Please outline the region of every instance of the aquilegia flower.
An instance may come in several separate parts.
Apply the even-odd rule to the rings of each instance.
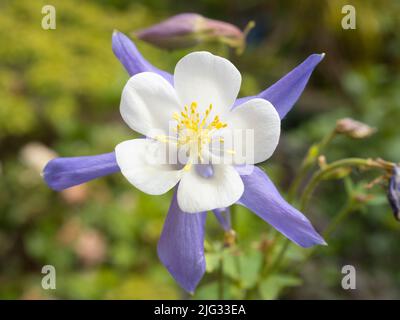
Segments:
[[[158,254],[160,259],[177,282],[188,292],[193,292],[205,271],[204,244],[204,227],[208,209],[213,211],[221,221],[221,211],[235,202],[248,208],[298,245],[306,247],[325,243],[306,217],[284,200],[266,174],[260,169],[251,165],[265,160],[271,156],[278,142],[280,131],[280,121],[292,107],[302,92],[314,68],[322,60],[323,55],[313,55],[274,85],[256,96],[236,99],[240,87],[241,77],[237,69],[226,59],[204,52],[191,53],[178,62],[173,76],[153,66],[141,56],[133,43],[123,34],[115,32],[113,36],[113,50],[131,76],[122,93],[120,109],[123,118],[130,127],[148,138],[125,141],[116,146],[115,152],[94,156],[52,159],[46,166],[43,173],[45,181],[52,189],[61,190],[109,174],[120,171],[138,189],[151,194],[164,193],[176,186],[175,191],[158,245]],[[225,149],[225,138],[229,136],[229,129],[252,129],[254,134],[254,157],[235,158],[235,150]],[[164,150],[184,150],[185,157],[174,163],[162,162]],[[221,158],[221,153],[214,153],[215,141],[225,157],[228,153],[234,156]],[[175,131],[168,130],[172,122]]]
[[[241,76],[238,70],[229,61],[206,52],[194,52],[181,59],[176,66],[174,76],[174,86],[157,73],[145,72],[132,76],[123,90],[120,109],[123,119],[133,130],[153,139],[136,139],[120,143],[116,148],[116,159],[123,175],[136,187],[146,193],[156,195],[165,193],[179,183],[177,190],[177,201],[180,209],[188,214],[227,207],[237,202],[243,194],[244,186],[238,171],[234,168],[234,164],[251,164],[261,162],[270,157],[278,144],[280,132],[280,118],[275,108],[266,100],[259,98],[251,99],[231,110],[240,88]],[[254,148],[243,157],[241,151],[239,158],[237,151],[249,150],[249,145],[239,145],[232,137],[235,131],[239,132],[253,129]],[[185,157],[166,159],[166,152],[183,154]],[[171,121],[174,127],[170,130]],[[157,134],[151,133],[157,129]],[[231,143],[227,145],[227,138]]]

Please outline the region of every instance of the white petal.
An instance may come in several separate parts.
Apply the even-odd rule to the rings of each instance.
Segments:
[[[234,65],[228,59],[213,55],[208,52],[195,52],[187,55],[180,60],[175,67],[174,78],[174,86],[181,101],[185,105],[189,105],[193,102],[198,102],[198,110],[202,113],[212,103],[214,112],[222,117],[225,112],[229,111],[235,101],[239,91],[241,83],[241,75]]]
[[[135,75],[130,78],[124,88],[122,94],[120,106],[120,110],[122,117],[129,127],[135,131],[147,136],[151,135],[152,130],[161,130],[164,134],[168,132],[169,121],[172,121],[173,113],[180,111],[181,105],[174,89],[166,80],[156,73],[148,72],[144,72]]]
[[[193,169],[183,175],[178,187],[178,192],[177,197],[179,206],[183,212],[193,213],[201,212],[218,208],[227,207],[238,201],[243,193],[244,189],[243,183],[238,173],[232,166],[222,165],[213,165],[213,175],[209,178],[200,175],[197,171]]]
[[[238,164],[252,164],[261,162],[267,160],[273,153],[278,145],[280,134],[280,118],[278,113],[271,103],[263,99],[257,98],[248,101],[241,105],[233,109],[227,117],[226,121],[228,125],[224,133],[224,138],[226,142],[225,148],[231,148],[234,150],[233,157],[233,163]],[[237,139],[237,132],[243,139]],[[234,137],[229,140],[227,137],[228,134]]]
[[[183,172],[176,165],[168,164],[168,152],[161,147],[166,145],[153,140],[145,139],[135,139],[122,142],[116,146],[115,150],[117,163],[120,168],[122,173],[130,183],[143,192],[154,195],[159,195],[167,192],[177,184]]]

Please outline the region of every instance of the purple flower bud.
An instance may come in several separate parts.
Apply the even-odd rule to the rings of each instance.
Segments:
[[[254,25],[251,21],[243,32],[235,26],[226,22],[206,18],[196,13],[183,13],[172,17],[160,23],[139,31],[135,33],[138,38],[161,48],[168,49],[188,48],[203,42],[217,42],[224,43],[232,47],[237,49],[238,52],[242,52],[244,48],[246,35]]]
[[[388,195],[388,199],[393,211],[395,218],[400,221],[400,167],[397,166],[393,168],[393,173],[391,177],[389,182]]]

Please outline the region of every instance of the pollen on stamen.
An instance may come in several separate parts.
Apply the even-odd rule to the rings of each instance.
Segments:
[[[192,164],[193,163],[189,162],[184,166],[183,170],[185,171],[189,171],[191,169],[192,165]]]
[[[173,118],[177,123],[176,127],[177,137],[175,142],[179,146],[190,144],[190,151],[188,150],[192,157],[198,158],[203,163],[203,148],[213,140],[212,135],[215,130],[227,127],[227,124],[221,121],[218,115],[215,115],[212,121],[208,121],[213,107],[211,103],[202,115],[198,110],[198,105],[194,100],[189,106],[185,104],[184,110],[179,113],[177,112],[173,114]],[[186,171],[190,170],[192,161],[189,161],[184,167],[185,172]],[[219,141],[223,142],[219,136]],[[169,140],[164,138],[164,142]]]

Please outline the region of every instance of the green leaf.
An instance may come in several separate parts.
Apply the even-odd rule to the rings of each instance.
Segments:
[[[274,299],[278,298],[283,289],[289,287],[293,287],[301,285],[302,283],[301,279],[294,276],[287,275],[281,274],[274,274],[261,281],[259,288],[259,292],[262,298],[267,300]]]
[[[249,288],[253,286],[257,280],[261,265],[262,255],[259,251],[254,251],[247,255],[240,256],[239,260],[240,266],[240,280],[243,286]]]
[[[205,253],[206,265],[206,271],[207,273],[211,273],[215,271],[218,268],[220,260],[220,254],[218,253],[214,253]]]
[[[233,255],[231,251],[232,250],[224,250],[223,255],[223,271],[225,275],[233,279],[237,279],[241,277],[240,276],[238,268],[238,260],[239,258]]]

